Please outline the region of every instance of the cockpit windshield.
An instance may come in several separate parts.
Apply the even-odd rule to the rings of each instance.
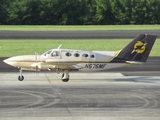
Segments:
[[[42,54],[45,56],[49,55],[52,51],[53,50],[49,50],[46,52]]]

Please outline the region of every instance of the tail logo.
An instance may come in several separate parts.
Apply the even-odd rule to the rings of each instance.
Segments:
[[[131,52],[138,52],[136,53],[140,54],[144,53],[146,49],[146,44],[148,44],[141,41],[137,41],[137,42],[134,46],[134,50]]]

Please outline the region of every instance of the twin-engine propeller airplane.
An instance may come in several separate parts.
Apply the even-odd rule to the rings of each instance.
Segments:
[[[25,80],[22,74],[22,70],[35,70],[33,71],[47,70],[51,71],[53,70],[57,72],[58,73],[63,72],[62,77],[62,81],[64,82],[68,82],[69,78],[69,71],[89,71],[93,72],[94,71],[105,70],[118,67],[127,66],[125,65],[140,64],[145,63],[148,57],[157,36],[155,35],[140,34],[140,35],[133,39],[127,46],[120,50],[116,52],[102,51],[88,51],[80,50],[64,49],[60,49],[61,45],[56,49],[52,49],[48,51],[41,55],[29,55],[17,56],[9,58],[4,60],[4,62],[12,66],[17,67],[20,69],[20,74],[18,78],[21,81]]]

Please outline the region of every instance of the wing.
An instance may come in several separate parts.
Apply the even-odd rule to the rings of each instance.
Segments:
[[[60,69],[65,70],[65,69],[72,70],[76,70],[84,68],[84,67],[80,65],[82,64],[72,61],[64,61],[58,62],[52,59],[49,59],[45,61],[45,63],[53,67],[50,68],[56,69]]]

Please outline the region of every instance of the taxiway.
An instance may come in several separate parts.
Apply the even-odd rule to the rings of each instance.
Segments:
[[[75,40],[80,39],[110,39],[115,38],[113,39],[120,38],[130,38],[132,39],[139,34],[149,34],[158,35],[158,39],[160,36],[160,30],[105,30],[81,31],[1,31],[0,29],[0,40],[3,39],[15,39],[19,40],[24,39],[38,39],[64,39],[62,40],[69,39]]]

